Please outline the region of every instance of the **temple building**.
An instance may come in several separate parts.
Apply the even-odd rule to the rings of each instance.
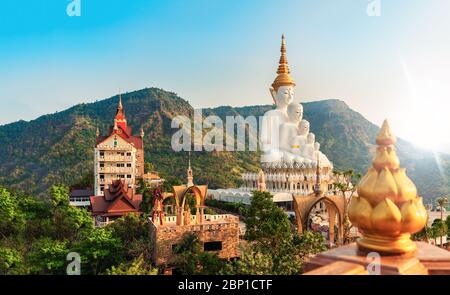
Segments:
[[[142,129],[139,136],[133,136],[131,126],[128,126],[122,102],[121,96],[120,96],[115,118],[114,119],[114,125],[110,127],[107,135],[101,135],[97,128],[95,151],[94,152],[94,195],[103,195],[105,190],[111,185],[114,180],[123,180],[126,186],[135,192],[138,181],[144,175],[144,152],[143,141],[144,133]]]
[[[162,185],[165,181],[166,180],[160,177],[158,172],[152,171],[153,172],[148,172],[144,174],[142,178],[143,178],[144,184],[148,187],[153,188]]]
[[[134,190],[123,180],[115,180],[105,189],[101,195],[95,196],[91,196],[90,200],[93,218],[96,226],[103,226],[110,223],[124,215],[131,213],[141,215],[140,208],[142,201],[142,195],[138,194],[135,194]]]
[[[261,168],[258,173],[246,172],[242,174],[242,186],[238,188],[232,188],[211,190],[210,193],[214,199],[230,202],[240,202],[246,204],[251,204],[252,191],[257,190],[269,191],[273,196],[273,201],[293,214],[294,205],[293,201],[296,196],[308,196],[315,193],[315,186],[320,186],[320,190],[325,197],[330,194],[334,184],[333,165],[328,159],[320,150],[320,144],[315,141],[315,135],[310,132],[310,123],[303,118],[303,108],[301,104],[294,101],[294,93],[295,81],[291,78],[286,53],[286,43],[283,35],[281,47],[281,54],[276,77],[270,88],[270,92],[276,108],[265,113],[260,128],[260,145],[262,150],[261,163]]]

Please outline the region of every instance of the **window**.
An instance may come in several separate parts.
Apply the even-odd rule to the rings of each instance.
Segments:
[[[222,250],[222,242],[220,241],[215,241],[211,242],[205,242],[204,245],[204,251],[217,251]]]
[[[104,163],[100,163],[100,165],[99,163],[100,167],[104,167]]]
[[[100,153],[100,156],[104,156],[104,152],[102,150]]]
[[[127,163],[127,167],[132,167],[131,163]]]
[[[127,178],[131,178],[131,175],[127,175]]]
[[[131,153],[129,152],[128,151],[127,156],[131,156]]]
[[[123,163],[117,163],[116,166],[119,167],[125,167],[125,164]]]
[[[104,179],[105,177],[105,175],[104,174],[100,174],[100,179]]]

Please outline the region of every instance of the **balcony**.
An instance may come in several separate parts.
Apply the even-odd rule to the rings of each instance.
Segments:
[[[132,174],[133,172],[133,168],[131,167],[99,167],[99,172],[102,173],[117,173]]]
[[[88,197],[72,197],[74,198],[70,198],[69,202],[71,206],[78,207],[85,207],[90,206],[90,198]]]
[[[133,160],[132,156],[126,156],[106,155],[104,156],[99,156],[99,160],[101,161],[110,162],[130,162]]]

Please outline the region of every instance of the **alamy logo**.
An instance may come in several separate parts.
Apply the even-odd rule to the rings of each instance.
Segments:
[[[367,268],[366,268],[369,274],[372,275],[380,275],[381,273],[381,265],[380,260],[381,258],[379,253],[375,252],[371,252],[369,253],[368,253],[366,258],[368,263]]]
[[[71,0],[69,4],[68,4],[66,8],[66,12],[69,17],[77,16],[77,17],[81,16],[81,0]]]
[[[368,3],[366,11],[368,16],[381,16],[381,0],[372,0]]]
[[[79,253],[75,252],[71,252],[67,254],[66,260],[69,261],[69,262],[66,268],[66,271],[67,275],[80,275],[81,273],[81,258]]]
[[[226,116],[225,124],[219,116],[208,116],[203,118],[202,109],[194,110],[193,123],[188,116],[176,116],[171,123],[171,127],[180,129],[174,133],[171,140],[172,149],[177,152],[182,151],[191,151],[193,145],[194,151],[245,151],[248,145],[248,151],[258,151],[258,123],[262,126],[267,118],[261,117],[249,116],[245,118],[241,116]],[[279,135],[277,130],[270,135],[274,142],[278,142]]]

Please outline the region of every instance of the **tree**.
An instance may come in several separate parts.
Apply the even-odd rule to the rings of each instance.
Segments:
[[[448,229],[450,229],[450,215],[448,215],[446,219],[446,224]]]
[[[175,265],[183,275],[191,275],[195,274],[202,275],[211,275],[218,274],[226,268],[226,263],[218,257],[217,253],[211,253],[203,251],[201,242],[196,234],[191,233],[187,233],[182,239],[181,241],[174,249],[175,256],[171,262],[171,264]]]
[[[254,274],[263,273],[277,275],[292,275],[301,273],[304,259],[307,255],[325,250],[325,242],[322,235],[310,232],[306,232],[300,236],[293,233],[289,219],[282,209],[277,206],[273,201],[270,193],[254,191],[250,207],[246,211],[246,234],[245,236],[249,243],[248,247],[244,249],[244,254],[241,260],[234,263],[235,273],[250,274]]]
[[[5,238],[11,236],[16,236],[21,231],[21,227],[24,225],[25,221],[19,209],[18,205],[18,201],[16,197],[4,188],[0,188],[0,237]]]
[[[355,193],[357,188],[356,183],[358,183],[361,177],[361,173],[355,174],[353,170],[341,171],[335,170],[333,172],[336,178],[334,185],[336,189],[339,193],[344,199],[344,210],[343,233],[344,245],[351,242],[350,236],[350,232],[353,226],[350,221],[348,215],[348,208],[350,204],[351,200]]]
[[[443,247],[443,241],[442,237],[446,236],[448,231],[448,228],[446,222],[440,219],[436,219],[433,221],[432,228],[432,234],[435,240],[435,244],[436,242],[436,238],[440,237],[439,238],[439,239],[441,247]]]
[[[291,236],[291,225],[289,219],[282,209],[277,206],[273,201],[273,198],[271,194],[267,192],[254,191],[251,204],[246,213],[246,230],[245,237],[248,241],[255,242],[269,251],[277,251],[286,240],[290,240]]]
[[[18,250],[12,248],[4,247],[0,247],[0,275],[17,274],[21,274],[18,270],[23,263],[23,260],[21,254]]]
[[[53,207],[64,206],[69,206],[69,191],[68,187],[61,185],[53,185],[49,190],[50,197]]]
[[[33,243],[30,253],[28,255],[28,262],[31,266],[31,273],[36,274],[65,274],[66,256],[70,252],[67,247],[67,242],[55,240],[45,237],[40,239]]]
[[[81,255],[82,268],[82,273],[87,274],[96,274],[104,272],[113,265],[122,261],[123,255],[122,257],[123,246],[118,238],[114,237],[111,231],[106,228],[94,228],[94,229],[83,234],[79,241],[74,244],[74,250]]]
[[[441,240],[440,246],[443,247],[443,243],[442,236],[444,236],[446,231],[445,230],[444,226],[445,224],[443,221],[443,213],[445,209],[449,202],[448,198],[446,197],[440,197],[436,199],[436,203],[439,208],[440,208],[441,216]]]
[[[107,227],[112,233],[114,237],[120,239],[123,249],[124,259],[130,261],[135,260],[142,256],[144,260],[149,261],[151,260],[151,249],[150,236],[147,221],[135,214],[131,213],[118,219],[113,223],[109,224]]]
[[[152,268],[150,265],[146,264],[143,255],[142,255],[137,258],[131,261],[131,263],[127,262],[122,263],[117,266],[113,266],[105,272],[108,275],[158,275],[158,268]]]

